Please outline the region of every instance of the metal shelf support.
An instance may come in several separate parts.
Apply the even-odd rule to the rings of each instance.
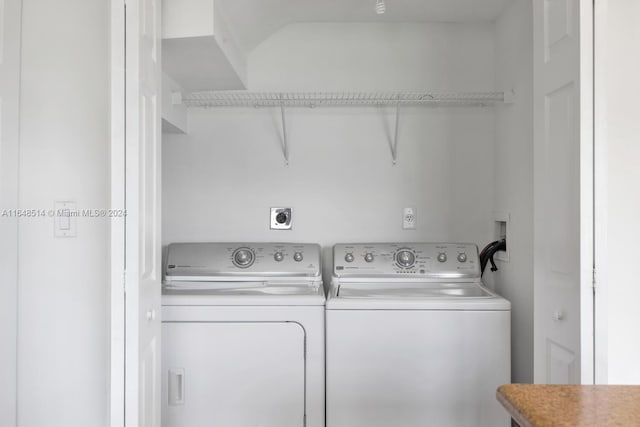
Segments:
[[[288,167],[289,163],[289,152],[287,134],[287,130],[285,116],[285,106],[284,102],[281,102],[280,107],[281,113],[282,135],[282,146],[285,163]]]
[[[398,134],[399,125],[400,109],[400,104],[399,101],[396,105],[395,120],[395,127],[393,143],[392,148],[392,161],[394,165],[396,164],[397,160],[397,156]]]

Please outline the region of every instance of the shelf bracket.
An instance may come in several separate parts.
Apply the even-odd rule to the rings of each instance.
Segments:
[[[288,145],[287,132],[285,116],[285,107],[284,102],[281,97],[280,108],[281,112],[282,134],[282,148],[286,166],[290,165],[289,164],[289,150]]]
[[[395,126],[394,137],[391,148],[393,165],[394,164],[395,165],[397,161],[397,155],[398,133],[399,126],[400,106],[400,102],[396,103]]]

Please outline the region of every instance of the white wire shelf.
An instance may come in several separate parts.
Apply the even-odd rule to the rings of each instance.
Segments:
[[[452,93],[421,91],[373,92],[259,92],[237,91],[207,91],[190,93],[181,99],[184,105],[191,108],[233,107],[275,107],[280,108],[282,132],[282,150],[285,162],[288,166],[289,160],[289,144],[287,130],[285,109],[289,107],[306,107],[311,108],[327,106],[395,106],[395,124],[394,133],[389,143],[393,164],[397,159],[398,133],[401,107],[406,106],[437,105],[449,106],[462,105],[483,106],[513,102],[513,92],[466,92]]]
[[[182,103],[188,107],[204,108],[215,107],[307,107],[311,108],[325,106],[365,106],[408,105],[477,105],[482,106],[505,102],[505,92],[472,92],[450,93],[421,91],[399,92],[258,92],[236,91],[207,91],[191,93],[182,98]]]

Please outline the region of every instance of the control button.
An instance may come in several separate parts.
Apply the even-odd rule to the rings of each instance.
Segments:
[[[374,257],[372,253],[366,253],[364,257],[365,261],[369,263],[373,261],[374,259]]]
[[[396,260],[399,265],[403,267],[408,268],[414,265],[415,261],[415,256],[410,250],[404,249],[400,249],[402,250],[399,250],[396,256]]]
[[[303,254],[300,252],[295,252],[293,256],[294,260],[297,262],[299,262],[303,260]]]
[[[443,263],[447,261],[447,254],[443,252],[442,252],[438,254],[437,259],[439,262]]]
[[[281,262],[283,259],[284,258],[282,252],[276,252],[274,255],[274,260],[278,262]]]
[[[354,261],[354,257],[352,253],[347,253],[345,256],[345,261],[350,263]]]
[[[466,253],[463,252],[458,254],[457,259],[459,262],[463,263],[467,261],[467,257]]]
[[[238,267],[242,268],[246,268],[252,265],[255,259],[254,253],[251,249],[247,248],[237,248],[232,255],[232,260],[234,264]]]

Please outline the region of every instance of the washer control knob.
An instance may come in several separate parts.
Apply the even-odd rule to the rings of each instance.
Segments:
[[[284,257],[282,252],[276,252],[274,255],[274,260],[278,262],[280,262],[282,261]]]
[[[460,263],[463,263],[467,261],[467,257],[466,253],[463,252],[458,254],[457,259]]]
[[[404,249],[405,250],[401,250],[397,253],[396,260],[399,265],[403,267],[408,268],[414,265],[415,261],[415,256],[411,251]]]
[[[352,253],[347,253],[345,256],[345,261],[350,263],[354,261],[354,257]]]
[[[300,252],[295,252],[293,256],[293,259],[297,262],[299,262],[303,260],[303,254]]]
[[[371,253],[366,253],[364,257],[365,261],[369,263],[373,261],[374,259],[374,255]]]
[[[254,260],[254,254],[250,249],[246,248],[240,248],[235,251],[233,255],[233,260],[235,265],[241,268],[245,268],[250,266]]]
[[[443,263],[447,261],[447,254],[443,252],[442,252],[438,254],[437,259],[439,262]]]

